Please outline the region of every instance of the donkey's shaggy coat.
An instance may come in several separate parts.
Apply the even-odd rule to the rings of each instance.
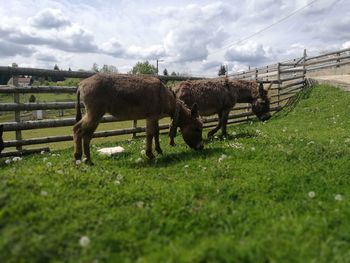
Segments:
[[[199,117],[196,105],[190,110],[181,101],[177,100],[174,94],[167,88],[163,84],[159,79],[151,76],[143,76],[112,74],[96,74],[82,81],[77,92],[76,117],[77,122],[74,127],[75,159],[80,161],[83,148],[87,159],[86,162],[91,163],[90,151],[89,147],[93,134],[97,127],[102,117],[105,113],[109,113],[121,120],[130,120],[147,119],[146,130],[146,154],[150,159],[154,158],[152,151],[152,140],[155,139],[155,149],[158,153],[162,153],[159,142],[159,129],[158,120],[168,115],[173,119],[172,130],[180,126],[184,140],[191,148],[198,149],[203,148],[202,139],[202,123]],[[80,96],[85,106],[86,114],[82,118],[80,107]],[[172,131],[170,135],[175,134]]]
[[[219,122],[217,126],[208,133],[208,137],[213,136],[221,127],[223,136],[227,135],[226,129],[229,113],[235,105],[237,103],[251,103],[253,112],[259,119],[263,121],[270,118],[270,102],[267,93],[262,84],[258,85],[257,82],[241,80],[231,80],[227,78],[216,78],[216,79],[188,81],[182,82],[175,86],[173,90],[178,98],[183,101],[189,106],[194,104],[198,104],[200,116],[209,116],[215,114],[219,114]]]

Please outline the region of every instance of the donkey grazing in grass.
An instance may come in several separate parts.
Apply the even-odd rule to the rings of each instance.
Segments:
[[[0,125],[0,154],[5,147],[4,146],[3,136],[3,132],[4,126],[2,125]]]
[[[237,103],[251,103],[253,113],[262,121],[268,120],[271,116],[270,112],[270,101],[267,95],[269,88],[265,90],[262,83],[258,84],[256,82],[243,80],[231,80],[227,78],[216,78],[218,79],[187,81],[177,84],[173,89],[176,95],[176,97],[185,102],[186,105],[198,104],[199,110],[199,114],[203,116],[209,116],[218,113],[219,119],[218,125],[208,133],[208,137],[212,137],[221,127],[223,137],[227,135],[226,129],[229,113],[235,105]]]
[[[152,151],[152,140],[155,139],[155,149],[160,155],[162,152],[159,141],[159,127],[158,120],[169,115],[172,119],[170,133],[170,137],[175,136],[175,132],[178,126],[181,130],[183,138],[188,145],[192,148],[198,150],[203,148],[202,135],[202,131],[203,125],[198,113],[197,105],[193,105],[192,111],[181,101],[176,98],[173,92],[163,85],[163,84],[158,78],[149,76],[140,76],[113,74],[96,74],[81,82],[77,92],[76,115],[76,123],[73,129],[75,150],[74,154],[75,160],[81,160],[83,149],[86,156],[86,163],[92,164],[90,154],[90,142],[95,131],[101,119],[105,113],[109,113],[121,120],[127,120],[146,119],[146,156],[151,159],[155,157]],[[86,114],[82,117],[80,106],[80,96],[85,106]]]

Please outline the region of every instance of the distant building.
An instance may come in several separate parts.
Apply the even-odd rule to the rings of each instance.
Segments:
[[[33,82],[33,78],[28,76],[21,76],[19,77],[18,78],[18,86],[21,87],[26,87],[31,86]],[[9,85],[13,85],[13,80],[11,77],[7,84]]]

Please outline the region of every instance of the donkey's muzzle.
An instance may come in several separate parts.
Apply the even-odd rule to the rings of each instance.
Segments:
[[[260,116],[259,117],[260,120],[264,122],[265,121],[269,120],[271,118],[271,114],[269,112],[268,114],[264,114]]]
[[[198,150],[203,150],[204,148],[203,142],[200,143],[193,149]]]

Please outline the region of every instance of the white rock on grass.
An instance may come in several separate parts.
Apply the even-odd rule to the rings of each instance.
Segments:
[[[100,154],[110,156],[124,152],[125,150],[124,148],[120,146],[115,146],[117,147],[110,147],[104,148],[97,150]]]
[[[12,161],[15,162],[23,160],[21,159],[23,158],[16,156],[18,157],[13,157]]]

